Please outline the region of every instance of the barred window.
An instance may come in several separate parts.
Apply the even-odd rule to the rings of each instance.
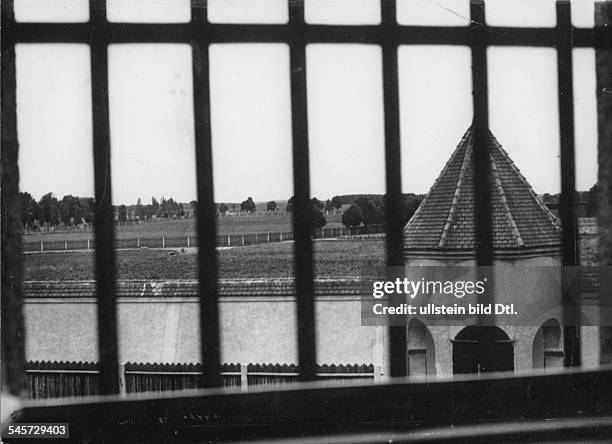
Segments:
[[[347,405],[329,404],[330,425],[347,418],[349,404],[363,394],[389,393],[396,377],[409,377],[398,393],[420,393],[419,377],[452,379],[434,397],[464,384],[452,374],[581,367],[576,374],[587,380],[611,356],[607,327],[570,322],[577,286],[579,299],[606,301],[599,270],[584,274],[559,290],[564,312],[530,328],[479,325],[439,327],[415,319],[406,326],[360,326],[360,277],[364,268],[439,265],[499,266],[501,260],[558,267],[609,266],[608,131],[609,4],[577,1],[369,1],[264,0],[237,2],[228,0],[156,1],[109,0],[71,1],[2,0],[2,338],[3,382],[11,394],[33,398],[169,391],[168,404],[181,399],[180,389],[231,387],[249,391],[253,385],[319,381],[332,387],[320,399],[346,395]],[[536,370],[532,380],[511,377],[508,387],[543,382]],[[56,411],[34,406],[25,417],[42,418]],[[533,417],[562,416],[543,404]],[[584,402],[595,402],[602,392],[594,384]],[[394,397],[383,413],[400,411],[403,404]],[[578,409],[579,402],[569,394],[559,404]],[[473,377],[464,382],[476,394],[480,379]],[[246,396],[243,413],[259,402]],[[370,407],[361,405],[358,418],[366,418]],[[340,384],[363,383],[334,393]],[[176,410],[189,415],[188,400]],[[123,425],[108,428],[116,438]]]

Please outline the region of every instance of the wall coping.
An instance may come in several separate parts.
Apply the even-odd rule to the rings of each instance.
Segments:
[[[117,284],[117,297],[122,298],[180,298],[199,297],[200,291],[198,280],[119,280]],[[294,278],[247,278],[243,279],[219,279],[219,297],[251,297],[255,296],[296,297]],[[71,299],[96,298],[96,281],[87,281],[24,281],[23,286],[23,294],[25,299]],[[359,277],[344,277],[342,278],[320,278],[314,280],[314,296],[348,296],[359,297],[361,293],[361,283]],[[580,275],[580,291],[585,292],[599,292],[599,277],[596,272],[584,270]]]
[[[119,280],[117,284],[117,297],[122,298],[135,298],[144,297],[149,298],[198,297],[200,293],[198,280]],[[248,278],[246,279],[219,279],[219,296],[279,296],[296,297],[294,278]],[[25,299],[74,298],[95,298],[96,281],[24,281],[23,286],[23,293]],[[346,277],[330,279],[315,279],[314,283],[315,291],[315,296],[360,296],[360,282],[358,277]]]

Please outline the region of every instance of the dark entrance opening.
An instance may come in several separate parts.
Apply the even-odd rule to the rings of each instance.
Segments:
[[[453,374],[460,374],[510,371],[514,371],[514,359],[513,342],[506,334],[503,330],[495,326],[469,326],[459,332],[453,342]]]

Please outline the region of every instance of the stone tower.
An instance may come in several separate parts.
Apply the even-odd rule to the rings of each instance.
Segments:
[[[490,191],[491,197],[494,266],[496,271],[516,276],[516,285],[511,288],[495,288],[496,302],[512,302],[513,298],[522,297],[523,306],[533,303],[557,305],[561,296],[557,282],[534,282],[521,278],[524,267],[543,266],[557,267],[561,265],[559,220],[543,203],[494,136],[490,132],[488,147],[491,163]],[[409,320],[408,329],[407,358],[410,374],[441,375],[487,371],[507,371],[560,366],[563,361],[563,345],[560,313],[552,312],[537,325],[524,325],[480,327],[473,325],[444,326],[426,325],[417,318]],[[406,266],[474,266],[476,242],[474,209],[476,205],[472,158],[473,133],[468,129],[423,201],[404,229],[404,254]],[[500,359],[494,368],[482,368],[477,351],[478,328],[493,328]]]

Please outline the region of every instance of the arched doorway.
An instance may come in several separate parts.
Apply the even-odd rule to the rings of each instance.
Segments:
[[[420,376],[431,377],[436,374],[435,361],[435,347],[432,335],[426,325],[417,319],[412,319],[409,324],[408,331],[407,358],[408,374],[412,376]]]
[[[562,337],[562,330],[559,321],[555,319],[550,319],[543,323],[536,333],[533,343],[532,354],[533,368],[556,368],[563,367],[564,355]]]
[[[481,373],[489,372],[514,371],[514,357],[513,342],[501,328],[494,326],[469,326],[460,331],[453,341],[453,373],[458,374]]]

